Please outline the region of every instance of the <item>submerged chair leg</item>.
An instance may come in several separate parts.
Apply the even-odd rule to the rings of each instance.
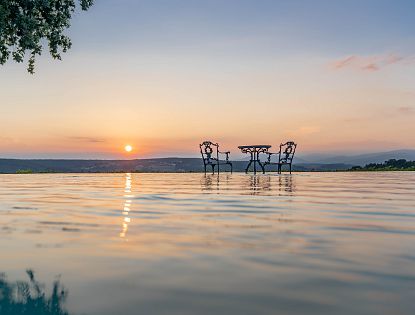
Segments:
[[[265,174],[265,167],[259,160],[258,163],[260,166],[262,170],[262,173]]]

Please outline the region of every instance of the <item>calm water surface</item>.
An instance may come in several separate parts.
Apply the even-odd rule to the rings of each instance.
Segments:
[[[0,314],[13,314],[13,309],[30,305],[30,298],[18,290],[25,284],[32,296],[36,296],[36,286],[31,284],[26,270],[31,269],[45,294],[44,300],[58,296],[59,303],[49,314],[65,314],[64,309],[71,315],[144,314],[415,314],[415,172],[385,173],[305,173],[289,175],[270,175],[222,174],[218,176],[195,174],[108,174],[92,175],[74,174],[0,175],[0,302]],[[30,314],[44,314],[38,302]],[[59,278],[59,289],[53,294],[52,285]]]

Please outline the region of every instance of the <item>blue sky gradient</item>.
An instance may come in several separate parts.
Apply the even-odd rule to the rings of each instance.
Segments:
[[[309,152],[364,152],[414,147],[415,89],[415,1],[328,1],[212,0],[208,1],[186,0],[97,0],[89,11],[75,13],[69,33],[74,47],[64,56],[62,62],[52,60],[46,50],[37,62],[35,76],[28,75],[23,64],[8,63],[0,69],[1,138],[0,147],[3,156],[24,157],[126,157],[119,150],[127,143],[132,144],[138,157],[166,156],[193,156],[198,142],[206,138],[218,141],[231,148],[243,143],[266,142],[275,145],[288,138],[300,142],[303,150]],[[213,115],[217,117],[208,124],[202,122]],[[247,121],[256,132],[250,132]]]

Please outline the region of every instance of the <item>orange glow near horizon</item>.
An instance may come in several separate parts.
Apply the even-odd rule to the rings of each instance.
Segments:
[[[39,59],[34,76],[28,75],[24,64],[17,64],[11,60],[0,67],[0,158],[81,159],[130,159],[164,157],[199,157],[199,143],[208,140],[219,143],[221,150],[231,151],[231,159],[239,159],[239,145],[270,144],[275,151],[281,142],[292,141],[298,143],[297,153],[326,153],[342,155],[381,152],[415,148],[415,46],[408,30],[414,24],[412,16],[401,14],[402,8],[391,1],[389,5],[382,6],[361,5],[358,9],[370,13],[371,22],[356,16],[345,18],[344,9],[354,13],[355,6],[326,5],[326,0],[312,6],[313,10],[284,1],[283,10],[279,1],[263,1],[267,5],[257,5],[255,1],[246,1],[235,7],[232,1],[218,1],[222,10],[213,10],[210,1],[192,1],[182,10],[173,4],[160,11],[156,1],[127,1],[129,5],[119,6],[117,1],[102,1],[88,12],[76,18],[69,34],[76,47],[65,55],[63,62],[56,63],[46,54]],[[386,7],[399,16],[399,21],[385,18]],[[415,6],[407,4],[406,9],[410,13]],[[113,32],[103,32],[107,28],[115,28]],[[124,149],[131,144],[131,150]]]

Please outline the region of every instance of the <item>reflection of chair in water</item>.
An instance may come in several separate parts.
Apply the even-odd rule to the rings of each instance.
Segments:
[[[49,297],[45,292],[44,285],[36,281],[33,270],[26,270],[29,280],[30,281],[19,281],[15,283],[8,282],[4,274],[0,274],[0,315],[69,315],[69,314],[63,307],[63,303],[65,302],[67,295],[67,291],[60,285],[59,281],[54,281],[52,292]]]
[[[283,175],[285,176],[280,176],[278,177],[279,181],[279,191],[292,192],[296,191],[295,190],[294,178],[293,177],[288,175]]]
[[[229,179],[232,177],[228,174],[219,176],[219,174],[215,175],[208,174],[204,174],[204,175],[201,180],[201,184],[202,190],[213,190],[214,185],[216,186],[216,190],[226,190],[229,188],[225,188],[229,182]],[[220,182],[224,183],[225,187],[220,188]]]
[[[216,175],[218,176],[204,174],[204,175],[201,180],[202,191],[203,190],[212,190],[214,184],[215,182],[216,190],[219,190],[219,175]]]
[[[291,174],[292,168],[292,163],[297,145],[293,142],[292,141],[288,141],[288,142],[280,144],[279,152],[274,153],[270,152],[265,152],[268,156],[267,161],[265,161],[264,166],[269,165],[277,165],[278,167],[278,173],[281,173],[283,164],[284,165],[288,165],[289,167],[290,174]],[[278,161],[272,161],[272,157],[273,155],[277,155],[278,157]]]
[[[229,156],[230,152],[229,151],[223,152],[219,151],[219,144],[209,141],[205,141],[199,145],[202,158],[204,165],[204,172],[206,173],[208,164],[212,169],[212,173],[216,172],[215,171],[215,167],[217,166],[217,172],[220,173],[220,165],[230,165],[230,170],[232,173],[232,164],[229,160]],[[220,160],[220,155],[224,156],[224,160]]]

